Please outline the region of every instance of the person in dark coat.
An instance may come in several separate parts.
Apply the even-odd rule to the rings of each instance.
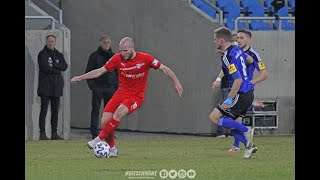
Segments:
[[[92,106],[91,115],[90,130],[92,135],[92,139],[98,136],[100,131],[99,126],[99,114],[102,98],[105,106],[111,98],[117,89],[119,85],[118,75],[117,70],[110,72],[108,72],[99,77],[100,78],[86,80],[89,88],[92,92]],[[102,35],[99,39],[99,46],[97,50],[93,52],[90,56],[87,64],[86,73],[99,68],[103,66],[114,54],[111,48],[111,39],[109,35]]]
[[[48,140],[50,139],[46,136],[45,129],[46,116],[49,104],[49,101],[51,104],[51,140],[60,140],[64,139],[57,134],[58,116],[60,103],[60,98],[63,94],[64,80],[61,72],[66,70],[68,68],[68,64],[66,62],[62,53],[55,49],[56,43],[56,36],[51,34],[46,37],[46,44],[43,49],[39,52],[38,56],[39,74],[37,94],[41,99],[41,108],[39,118],[40,140]]]

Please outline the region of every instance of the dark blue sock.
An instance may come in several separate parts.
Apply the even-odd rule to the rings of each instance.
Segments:
[[[246,140],[243,134],[244,133],[242,133],[235,129],[234,130],[233,128],[232,133],[235,139],[233,146],[240,147],[240,142],[244,144],[245,147],[247,142]]]
[[[231,131],[234,137],[234,142],[233,146],[241,148],[240,147],[240,139],[244,140],[243,139],[240,133],[240,132],[234,129],[231,129]],[[235,121],[237,122],[241,124],[242,124],[242,121]]]
[[[233,129],[231,129],[232,136],[234,137],[234,141],[233,146],[240,148],[238,147],[240,147],[240,143],[239,136],[240,134],[237,133],[237,130]]]
[[[219,125],[226,128],[230,129],[234,129],[233,128],[238,130],[243,133],[244,131],[245,133],[248,129],[247,127],[242,124],[239,123],[232,119],[233,118],[227,117],[223,117],[218,120],[218,125]]]

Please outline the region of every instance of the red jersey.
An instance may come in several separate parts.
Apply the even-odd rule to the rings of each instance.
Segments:
[[[160,67],[161,63],[151,55],[146,53],[140,52],[136,52],[136,56],[132,59],[128,61],[123,59],[120,53],[115,54],[104,66],[107,71],[111,71],[117,68],[119,79],[119,87],[116,93],[119,94],[129,95],[137,97],[144,98],[144,94],[146,89],[148,73],[150,68],[158,69]]]

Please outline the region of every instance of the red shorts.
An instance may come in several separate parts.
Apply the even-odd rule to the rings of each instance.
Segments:
[[[129,114],[133,112],[139,108],[142,104],[143,100],[142,98],[132,96],[120,95],[115,93],[113,97],[111,98],[107,104],[104,109],[104,112],[109,112],[114,113],[119,106],[121,104],[125,105],[128,109],[129,110]]]

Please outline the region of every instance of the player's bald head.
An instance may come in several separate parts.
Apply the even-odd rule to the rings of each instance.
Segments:
[[[119,43],[119,49],[121,50],[129,48],[134,48],[134,43],[133,39],[129,37],[126,37],[122,39],[121,40]]]

